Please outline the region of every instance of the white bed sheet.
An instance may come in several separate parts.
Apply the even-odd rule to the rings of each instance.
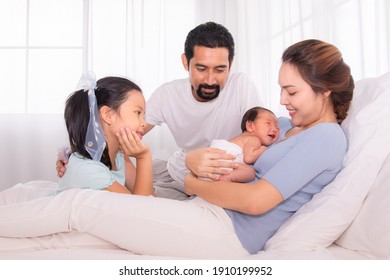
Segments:
[[[64,248],[62,249],[50,249],[26,252],[0,252],[0,260],[104,260],[173,260],[178,258],[166,256],[161,256],[139,255],[133,253],[119,248]],[[273,251],[262,251],[257,254],[249,256],[245,259],[252,260],[328,260],[359,260],[370,259],[369,257],[353,251],[347,250],[339,246],[333,244],[328,249],[320,249],[313,251],[281,251],[277,250]]]
[[[103,259],[110,260],[170,260],[178,258],[167,256],[138,255],[120,248],[115,245],[89,234],[72,231],[73,232],[60,233],[38,238],[10,238],[0,237],[0,260],[7,260],[99,260]],[[300,250],[272,250],[262,251],[257,254],[247,257],[248,260],[258,259],[279,260],[303,260],[307,259],[322,260],[348,259],[352,260],[359,259],[369,259],[371,256],[365,256],[360,253],[344,249],[341,247],[333,244],[329,247],[310,251]],[[13,189],[9,189],[7,194],[0,198],[0,202],[6,204],[19,202],[29,200],[52,193],[57,183],[48,181],[32,181],[27,183],[15,185]]]
[[[79,248],[75,249],[59,248],[61,249],[52,249],[42,250],[27,252],[14,252],[0,253],[0,260],[128,260],[135,259],[140,260],[161,259],[165,259],[169,260],[175,258],[164,257],[160,257],[144,255],[137,255],[131,252],[125,250],[119,249],[88,248],[88,249]]]

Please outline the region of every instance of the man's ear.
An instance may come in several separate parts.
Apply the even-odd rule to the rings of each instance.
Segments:
[[[185,70],[188,71],[189,71],[189,62],[188,62],[186,57],[184,52],[181,56],[182,63]]]
[[[100,113],[101,121],[109,125],[111,125],[113,122],[113,110],[107,106],[102,106],[99,111],[100,111]]]

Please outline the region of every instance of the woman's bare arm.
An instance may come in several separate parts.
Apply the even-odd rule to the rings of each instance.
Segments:
[[[201,197],[207,201],[221,207],[252,215],[262,214],[268,211],[284,200],[281,194],[275,187],[265,180],[261,179],[255,183],[251,184],[214,181],[206,181],[198,179],[194,174],[189,174],[185,180],[185,189],[188,194],[194,194]]]

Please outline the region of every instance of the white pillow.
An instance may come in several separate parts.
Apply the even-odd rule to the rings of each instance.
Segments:
[[[345,231],[357,214],[365,198],[390,151],[390,100],[390,72],[379,77],[366,79],[357,82],[349,114],[342,126],[349,142],[349,147],[344,160],[344,167],[334,180],[283,224],[271,239],[266,243],[265,250],[313,250],[319,248],[326,248],[331,244]]]
[[[358,214],[351,225],[341,236],[335,243],[343,248],[361,253],[370,257],[386,259],[390,259],[390,188],[390,156],[389,156],[377,177],[377,178],[362,206]]]

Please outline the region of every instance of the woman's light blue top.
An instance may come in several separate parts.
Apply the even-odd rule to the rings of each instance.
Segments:
[[[234,225],[236,233],[245,248],[252,254],[262,250],[267,240],[274,234],[284,221],[297,211],[300,207],[311,199],[313,195],[319,192],[334,179],[343,166],[343,160],[347,147],[347,142],[341,127],[335,123],[320,123],[294,136],[285,139],[285,133],[292,127],[289,118],[279,118],[279,124],[281,129],[280,140],[268,148],[254,164],[257,174],[257,180],[263,178],[275,187],[282,194],[284,201],[266,213],[259,215],[249,215],[234,211],[226,210]]]

